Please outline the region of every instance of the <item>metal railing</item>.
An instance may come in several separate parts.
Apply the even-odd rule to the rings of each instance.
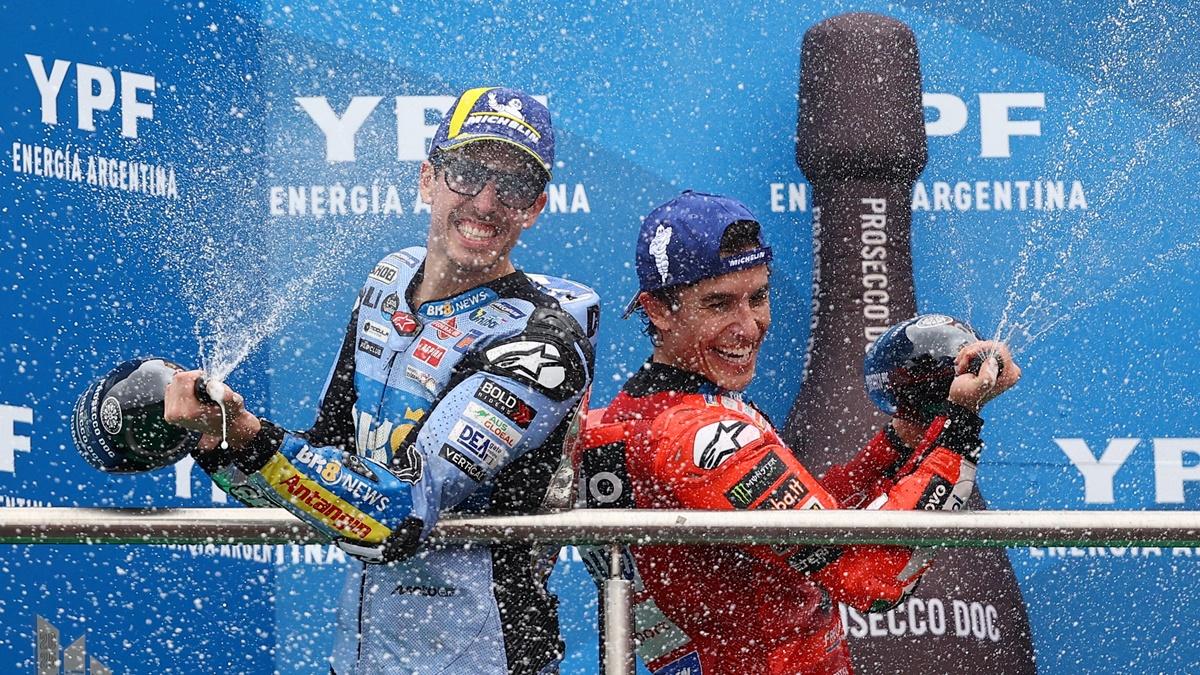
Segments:
[[[926,547],[990,547],[1108,545],[1200,546],[1200,511],[976,511],[942,512],[836,510],[732,511],[581,510],[539,515],[474,518],[447,518],[439,523],[431,537],[442,542],[485,543],[516,542],[609,545],[614,575],[605,583],[605,675],[634,674],[632,582],[619,576],[622,544],[718,544],[763,543],[844,545],[853,544],[897,544]],[[245,544],[316,543],[328,540],[281,509],[207,508],[203,509],[149,509],[49,508],[0,508],[0,544]]]

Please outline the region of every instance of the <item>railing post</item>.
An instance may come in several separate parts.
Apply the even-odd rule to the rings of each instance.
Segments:
[[[634,624],[632,613],[633,609],[633,581],[626,578],[623,563],[623,546],[616,544],[608,546],[610,556],[609,569],[609,577],[605,583],[604,604],[604,675],[634,675],[635,669],[632,628]]]

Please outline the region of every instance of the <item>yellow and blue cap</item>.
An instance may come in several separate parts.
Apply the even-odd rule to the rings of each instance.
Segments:
[[[549,110],[530,95],[516,89],[501,87],[481,87],[465,91],[455,101],[437,129],[430,150],[431,157],[436,152],[454,149],[475,141],[492,140],[514,145],[534,158],[549,176],[552,171],[554,156],[554,134]]]

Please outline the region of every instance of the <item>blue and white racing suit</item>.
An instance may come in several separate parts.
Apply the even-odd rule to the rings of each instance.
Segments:
[[[394,562],[364,565],[348,578],[343,591],[332,666],[337,675],[385,673],[554,673],[563,650],[558,631],[556,601],[545,586],[554,555],[529,544],[482,546],[420,546],[442,513],[515,514],[543,511],[552,484],[571,484],[562,445],[584,404],[592,378],[599,297],[588,288],[567,281],[516,272],[453,297],[412,307],[408,299],[423,270],[424,248],[410,248],[389,255],[374,268],[360,292],[340,353],[327,383],[312,430],[289,432],[264,420],[262,432],[244,450],[201,453],[197,460],[228,493],[251,506],[282,506],[331,537],[382,546]]]

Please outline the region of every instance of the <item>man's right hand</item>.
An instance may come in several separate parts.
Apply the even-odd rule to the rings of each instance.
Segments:
[[[202,403],[195,395],[196,382],[204,375],[200,370],[178,372],[166,388],[163,417],[167,423],[203,433],[200,445],[201,450],[210,449],[217,446],[223,440],[222,412],[220,406],[210,403]],[[227,441],[231,447],[240,448],[249,442],[258,432],[261,426],[259,419],[244,408],[244,398],[227,385],[225,389],[224,405],[228,418]]]
[[[952,383],[948,397],[951,402],[977,412],[988,402],[1015,385],[1021,376],[1021,369],[1016,365],[1008,348],[1004,343],[996,341],[979,341],[966,346],[958,353],[955,364],[957,375]],[[979,358],[982,362],[977,373],[971,373],[971,363]]]

